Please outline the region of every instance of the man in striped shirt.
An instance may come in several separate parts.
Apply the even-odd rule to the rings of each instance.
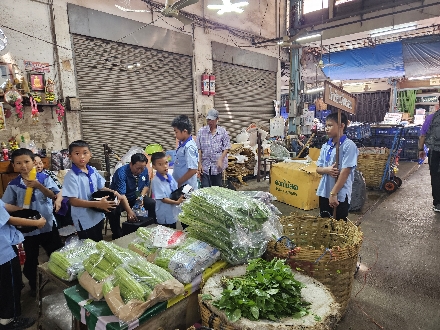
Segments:
[[[201,183],[202,187],[218,186],[222,186],[222,174],[228,164],[227,153],[231,146],[229,136],[225,128],[217,125],[219,114],[217,110],[212,109],[207,112],[207,125],[199,129],[196,142],[199,152],[199,172],[201,176]]]

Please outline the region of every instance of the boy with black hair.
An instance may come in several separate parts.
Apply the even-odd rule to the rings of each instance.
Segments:
[[[170,193],[178,188],[177,183],[173,177],[168,174],[168,161],[164,152],[157,152],[152,154],[151,160],[153,168],[156,170],[156,174],[152,180],[152,192],[153,196],[156,201],[156,215],[157,223],[161,225],[176,229],[177,217],[180,210],[177,206],[181,204],[183,200],[183,195],[177,201],[170,199]]]
[[[179,115],[172,121],[171,125],[174,130],[176,138],[180,141],[176,152],[176,156],[173,168],[173,176],[177,183],[178,187],[187,184],[191,186],[195,191],[198,187],[197,177],[199,157],[197,145],[192,137],[192,124],[187,115]]]
[[[322,146],[320,155],[317,161],[317,173],[323,175],[317,190],[317,194],[319,197],[320,215],[323,217],[333,216],[333,211],[336,207],[336,219],[346,219],[348,215],[351,199],[352,188],[354,177],[354,171],[357,164],[358,151],[355,143],[346,137],[345,133],[348,123],[346,115],[341,113],[341,126],[338,125],[338,113],[333,113],[326,117],[326,131],[329,138],[328,142]],[[339,144],[339,156],[338,167],[336,167],[336,145]]]
[[[20,173],[15,179],[11,180],[6,189],[2,199],[4,203],[14,205],[21,208],[24,204],[24,200],[27,188],[33,188],[30,206],[30,208],[39,212],[46,220],[45,226],[40,229],[36,229],[28,233],[23,234],[26,238],[23,245],[26,255],[26,259],[23,269],[23,273],[28,280],[32,296],[36,296],[36,282],[39,251],[39,247],[42,246],[48,256],[53,252],[63,246],[59,234],[53,214],[53,200],[60,190],[55,183],[47,174],[41,173],[37,173],[35,180],[29,180],[29,175],[34,166],[34,155],[32,150],[21,148],[14,151],[11,156],[11,161],[15,171]]]
[[[105,187],[105,179],[100,175],[96,169],[88,164],[92,156],[88,143],[82,140],[73,141],[69,146],[69,157],[72,162],[72,168],[66,175],[64,179],[62,193],[63,197],[68,197],[71,205],[71,216],[79,238],[82,239],[91,239],[97,242],[103,239],[102,231],[103,227],[103,220],[105,216],[103,212],[97,211],[91,208],[96,208],[108,212],[112,211],[117,205],[117,202],[108,200],[108,197],[104,197],[98,201],[90,201],[91,197],[94,192],[100,190],[112,191],[117,197],[122,204],[127,201],[120,194]]]
[[[45,226],[46,221],[43,217],[37,220],[14,217],[10,216],[7,211],[14,211],[19,208],[6,204],[0,199],[0,330],[17,330],[26,329],[30,327],[35,323],[34,319],[21,317],[21,301],[22,279],[21,268],[16,245],[23,242],[24,238],[22,233],[14,227],[16,226],[35,226],[40,229]]]

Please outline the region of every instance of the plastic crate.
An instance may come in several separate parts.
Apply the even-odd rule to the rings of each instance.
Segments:
[[[418,139],[410,138],[405,138],[405,139],[402,144],[402,148],[405,149],[417,149],[418,147]]]
[[[418,160],[419,153],[417,149],[406,149],[401,152],[401,154],[400,159],[407,160],[411,160],[413,161]]]
[[[393,136],[398,132],[400,128],[398,127],[376,127],[374,131],[375,131],[375,135],[388,135]]]
[[[405,138],[408,137],[418,137],[420,135],[421,127],[422,126],[412,126],[408,127],[405,127],[404,130],[404,134]]]

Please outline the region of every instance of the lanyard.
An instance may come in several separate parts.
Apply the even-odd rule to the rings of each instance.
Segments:
[[[336,144],[334,143],[332,138],[331,137],[327,143],[330,147],[328,151],[327,150],[326,158],[326,162],[327,164],[330,160],[332,152]],[[340,138],[339,143],[339,145],[343,145],[342,144],[346,139],[346,135],[342,135]]]

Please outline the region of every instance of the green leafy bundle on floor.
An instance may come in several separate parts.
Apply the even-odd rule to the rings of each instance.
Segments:
[[[75,240],[58,251],[53,252],[50,257],[48,264],[48,268],[51,272],[53,274],[59,278],[66,281],[71,281],[76,279],[79,272],[83,270],[84,268],[83,262],[87,256],[97,251],[95,242],[89,239],[83,240]]]
[[[309,303],[304,301],[301,296],[301,289],[305,286],[295,279],[290,267],[284,264],[284,261],[275,258],[269,262],[262,259],[256,259],[251,261],[247,267],[245,276],[231,278],[225,278],[221,281],[224,287],[221,298],[213,303],[213,305],[223,310],[231,322],[235,322],[242,317],[252,320],[265,319],[276,321],[285,317],[301,317],[308,314],[308,309]]]
[[[235,265],[243,263],[250,259],[260,257],[265,251],[267,240],[267,235],[264,230],[264,225],[270,218],[274,216],[269,208],[263,203],[257,200],[235,191],[219,187],[212,187],[196,190],[191,196],[190,200],[184,203],[179,218],[182,223],[189,225],[187,229],[191,237],[196,238],[218,248],[221,252],[222,258],[231,264]]]

